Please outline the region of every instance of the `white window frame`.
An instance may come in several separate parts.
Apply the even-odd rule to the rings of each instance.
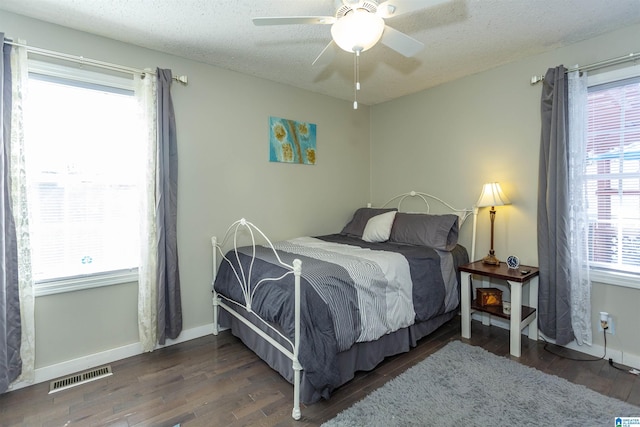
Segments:
[[[113,285],[136,282],[138,281],[138,269],[132,269],[130,270],[124,270],[93,274],[91,275],[37,282],[34,287],[34,296],[38,297],[94,288]]]
[[[640,275],[626,272],[611,270],[607,270],[591,267],[589,273],[591,281],[611,285],[636,289],[640,289]],[[589,74],[587,78],[588,86],[594,86],[611,82],[640,76],[640,65],[634,65],[622,68],[595,74]]]
[[[114,285],[136,282],[138,281],[138,268],[129,269],[91,274],[80,276],[34,282],[34,296],[38,297]],[[134,91],[134,83],[132,78],[127,78],[113,74],[102,73],[78,68],[74,68],[52,63],[29,59],[28,64],[28,72],[41,75],[61,78],[94,85],[98,85],[130,91]]]

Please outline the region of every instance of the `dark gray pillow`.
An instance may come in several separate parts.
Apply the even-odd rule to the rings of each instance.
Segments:
[[[453,214],[438,215],[401,213],[399,212],[396,216],[393,224],[389,240],[391,242],[411,244],[431,247],[437,249],[450,251],[456,246],[458,239],[458,216]]]
[[[377,215],[392,211],[397,211],[397,208],[358,208],[354,214],[351,220],[343,229],[340,234],[355,236],[361,238],[367,223],[369,219]]]

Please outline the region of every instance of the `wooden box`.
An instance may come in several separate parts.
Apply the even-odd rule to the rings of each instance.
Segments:
[[[487,306],[498,306],[502,305],[502,290],[495,288],[476,288],[476,304],[482,307]]]

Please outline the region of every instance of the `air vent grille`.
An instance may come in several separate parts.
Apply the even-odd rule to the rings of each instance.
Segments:
[[[101,367],[96,368],[76,374],[61,378],[50,382],[50,387],[49,394],[71,388],[72,387],[89,382],[112,375],[112,370],[110,365],[106,365]]]

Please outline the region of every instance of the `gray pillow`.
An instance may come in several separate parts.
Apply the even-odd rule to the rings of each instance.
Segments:
[[[343,229],[340,234],[355,236],[361,238],[367,223],[372,217],[391,211],[397,211],[397,208],[358,208],[355,212],[351,220]]]
[[[425,246],[431,247],[437,249],[450,251],[456,246],[458,239],[458,216],[453,214],[438,215],[401,213],[399,212],[396,216],[393,224],[389,240],[391,242]]]

